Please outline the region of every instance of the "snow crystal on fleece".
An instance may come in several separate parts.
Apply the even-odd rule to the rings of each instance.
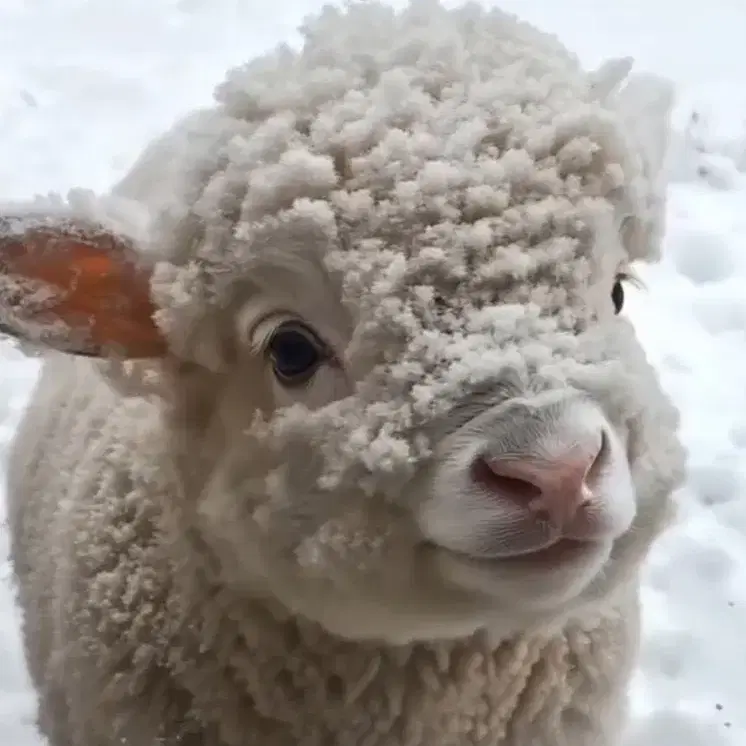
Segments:
[[[231,308],[274,267],[321,267],[334,281],[355,328],[344,362],[357,375],[356,395],[311,413],[291,408],[274,417],[273,432],[279,443],[317,442],[325,457],[319,484],[328,490],[349,479],[371,491],[403,485],[430,448],[424,428],[475,391],[512,380],[514,391],[538,390],[571,381],[582,388],[597,386],[627,420],[640,415],[655,385],[644,359],[628,374],[637,345],[625,322],[614,320],[609,295],[615,273],[631,259],[656,259],[661,207],[656,185],[615,108],[615,90],[604,90],[555,39],[500,11],[472,4],[453,11],[427,0],[398,11],[377,2],[355,3],[344,9],[328,8],[306,23],[301,51],[282,47],[232,72],[217,90],[215,116],[205,118],[179,188],[156,222],[155,245],[166,261],[159,263],[153,285],[160,323],[175,349],[185,355],[200,323],[209,313]]]

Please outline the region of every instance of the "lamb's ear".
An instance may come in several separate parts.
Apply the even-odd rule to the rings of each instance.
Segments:
[[[646,172],[649,178],[658,178],[664,166],[670,131],[670,119],[675,99],[674,87],[671,81],[658,75],[646,73],[631,73],[634,63],[633,57],[609,59],[589,75],[591,89],[593,96],[613,106],[623,117],[645,160]]]
[[[615,58],[604,61],[597,69],[589,74],[589,78],[592,92],[594,96],[599,100],[605,100],[616,91],[627,77],[632,69],[634,62],[633,57],[625,57],[623,58]]]
[[[638,157],[639,173],[634,190],[630,191],[627,202],[620,204],[620,232],[630,260],[657,261],[660,257],[661,241],[665,228],[665,206],[667,191],[667,162],[670,134],[671,116],[675,100],[675,91],[672,82],[657,75],[642,73],[630,73],[633,61],[630,57],[606,62],[589,76],[591,95],[616,111],[624,123],[629,144]]]
[[[675,88],[670,80],[654,74],[640,73],[631,75],[617,96],[616,106],[625,118],[635,136],[646,162],[647,172],[651,179],[661,179],[664,170],[671,131],[671,117],[675,102]]]
[[[153,318],[154,307],[150,298],[150,269],[142,265],[130,243],[125,239],[100,226],[69,217],[34,213],[0,217],[0,330],[23,343],[76,355],[130,359],[160,357],[166,353],[166,343]]]
[[[671,116],[675,101],[675,90],[671,81],[657,75],[640,73],[631,75],[615,100],[617,108],[627,122],[631,139],[636,146],[641,157],[643,181],[639,184],[638,195],[639,202],[634,219],[626,220],[622,230],[622,238],[631,261],[657,262],[661,258],[662,240],[665,230],[668,173],[667,165],[671,133]]]

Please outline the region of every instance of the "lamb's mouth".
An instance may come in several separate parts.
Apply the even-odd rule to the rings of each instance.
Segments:
[[[547,546],[522,554],[498,560],[502,562],[519,563],[543,563],[550,564],[570,562],[581,557],[598,552],[603,545],[600,541],[580,540],[569,538],[559,538]]]
[[[453,558],[465,563],[487,567],[491,565],[500,565],[516,567],[524,566],[528,567],[545,568],[567,564],[609,551],[611,542],[607,540],[581,540],[564,537],[559,537],[553,541],[538,548],[509,556],[490,557],[482,555],[475,555],[451,550],[435,544],[429,546],[438,552],[445,552]]]

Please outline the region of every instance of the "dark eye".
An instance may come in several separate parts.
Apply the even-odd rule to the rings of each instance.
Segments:
[[[623,282],[624,278],[618,275],[613,286],[611,296],[615,311],[615,314],[619,314],[623,309],[625,297]]]
[[[277,378],[284,386],[298,386],[307,383],[313,376],[325,358],[322,344],[310,330],[300,324],[288,323],[281,326],[275,331],[270,340],[267,349]]]

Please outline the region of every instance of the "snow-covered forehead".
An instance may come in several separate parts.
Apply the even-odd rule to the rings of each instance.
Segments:
[[[165,328],[184,329],[210,299],[222,304],[235,286],[272,265],[321,264],[340,277],[340,292],[357,318],[371,325],[384,308],[394,309],[398,319],[416,315],[425,325],[450,327],[487,305],[530,302],[562,316],[571,327],[590,309],[588,293],[599,283],[606,283],[626,257],[620,234],[622,219],[643,219],[639,160],[626,143],[615,114],[593,99],[592,87],[573,58],[555,40],[497,11],[472,6],[452,12],[426,1],[399,13],[376,3],[354,5],[344,13],[330,8],[305,26],[305,44],[299,53],[283,48],[231,73],[215,95],[220,105],[211,123],[216,144],[196,155],[182,192],[183,208],[162,217],[161,243],[174,265],[162,269],[155,287]]]

